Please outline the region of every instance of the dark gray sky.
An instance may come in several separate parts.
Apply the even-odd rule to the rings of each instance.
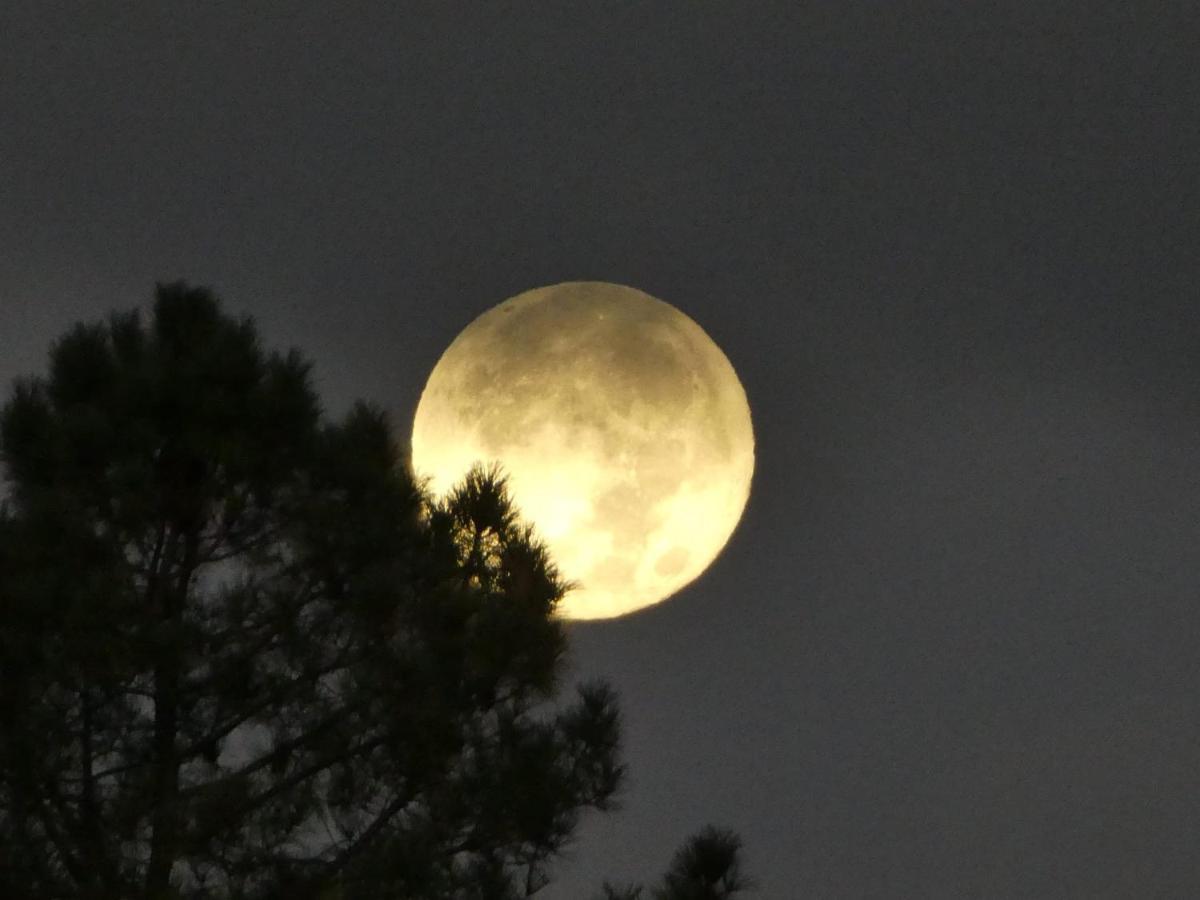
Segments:
[[[360,396],[390,407],[405,431],[426,375],[455,334],[486,307],[527,288],[577,278],[625,282],[677,305],[707,329],[739,370],[755,415],[759,462],[748,515],[708,575],[670,602],[625,620],[573,627],[577,673],[608,675],[624,693],[632,780],[621,813],[589,821],[550,898],[582,898],[604,877],[652,877],[686,833],[710,820],[739,829],[765,898],[1187,897],[1200,895],[1200,578],[1195,547],[1200,530],[1199,77],[1196,6],[1190,2],[664,3],[67,3],[7,0],[0,17],[0,381],[43,368],[47,344],[75,320],[147,302],[155,280],[187,279],[216,287],[231,310],[255,314],[270,343],[300,345],[313,359],[331,412]]]

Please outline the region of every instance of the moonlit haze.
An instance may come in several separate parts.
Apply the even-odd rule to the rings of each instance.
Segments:
[[[501,464],[518,508],[545,542],[564,577],[575,584],[559,608],[567,618],[594,619],[621,615],[668,598],[700,575],[722,549],[737,524],[748,497],[754,462],[754,441],[746,395],[727,357],[698,325],[674,307],[632,288],[601,282],[571,282],[524,292],[478,317],[454,341],[437,364],[420,399],[411,436],[413,467],[442,496],[476,463]]]

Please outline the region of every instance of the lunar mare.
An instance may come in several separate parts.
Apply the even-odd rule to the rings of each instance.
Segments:
[[[754,435],[746,395],[727,357],[698,325],[673,306],[632,288],[601,282],[570,282],[527,291],[483,313],[458,335],[434,368],[418,405],[411,438],[413,468],[437,497],[446,494],[475,463],[498,463],[507,474],[517,510],[545,542],[563,577],[576,584],[560,604],[559,614],[576,620],[618,616],[666,599],[700,575],[720,552],[736,526],[748,498],[754,463]]]

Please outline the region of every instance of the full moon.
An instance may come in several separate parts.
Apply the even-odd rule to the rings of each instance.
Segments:
[[[431,373],[415,414],[411,443],[413,468],[436,496],[444,496],[476,463],[501,465],[520,516],[532,525],[565,579],[574,583],[557,610],[571,620],[616,617],[664,600],[698,577],[720,552],[739,521],[748,497],[754,464],[754,439],[746,394],[728,358],[697,323],[671,305],[632,288],[604,282],[569,282],[528,291],[499,304],[470,323],[449,346]]]

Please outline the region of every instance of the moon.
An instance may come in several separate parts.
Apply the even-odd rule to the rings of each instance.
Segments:
[[[605,282],[569,282],[526,291],[481,314],[458,335],[434,367],[417,406],[411,440],[412,466],[436,497],[443,496],[477,463],[501,465],[518,512],[545,543],[562,576],[573,584],[556,612],[569,619],[599,619],[620,616],[667,599],[699,576],[718,555],[737,525],[748,498],[754,465],[754,439],[747,396],[729,360],[702,328],[675,307],[633,288]]]

